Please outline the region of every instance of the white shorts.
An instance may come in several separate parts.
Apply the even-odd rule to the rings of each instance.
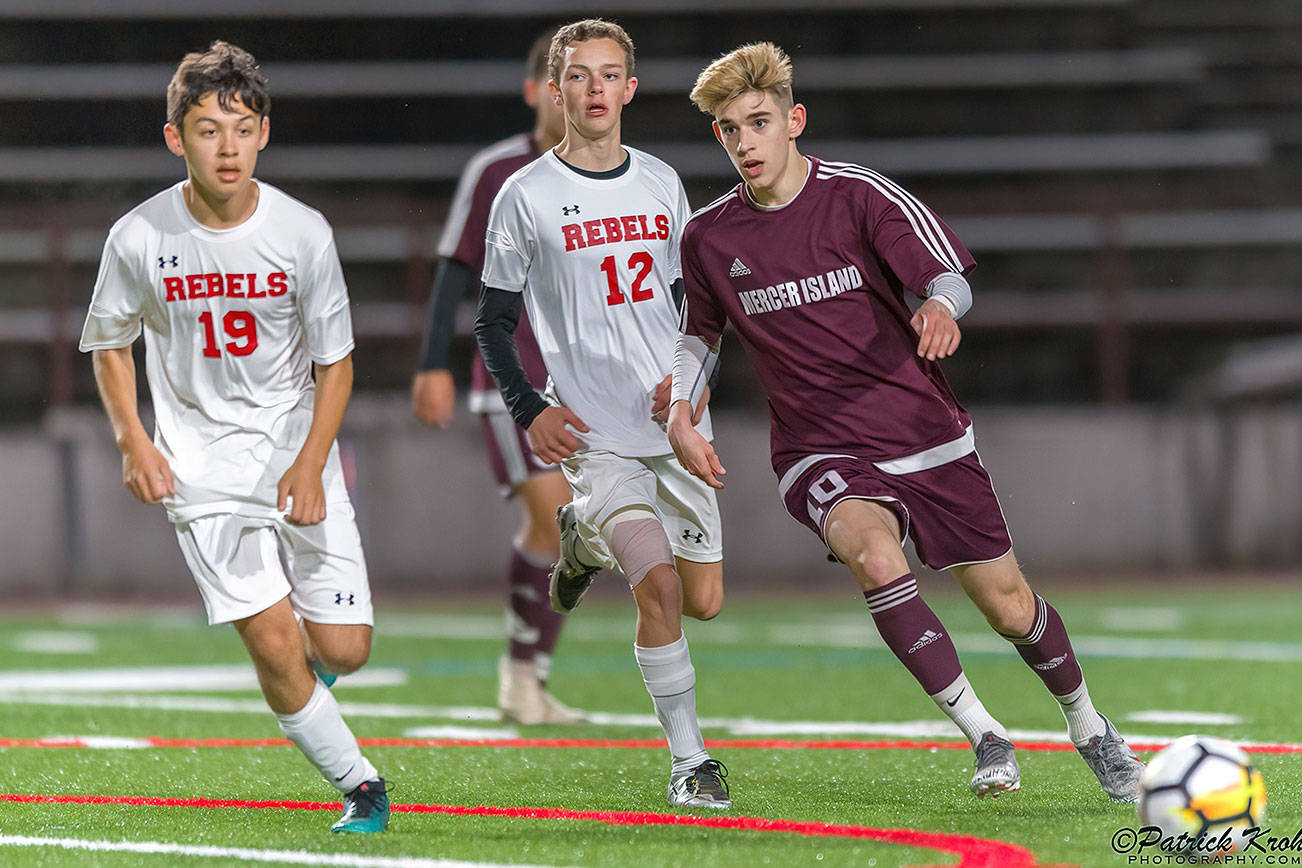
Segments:
[[[600,558],[607,569],[619,571],[608,545],[611,520],[632,508],[641,507],[651,511],[658,517],[666,532],[674,555],[688,561],[710,563],[722,561],[722,533],[715,491],[685,470],[673,454],[650,457],[625,457],[601,450],[588,450],[561,462],[561,467],[573,493],[573,503],[581,537],[592,553]]]
[[[204,516],[175,526],[180,548],[200,590],[211,626],[257,615],[288,595],[295,613],[314,623],[349,625],[374,623],[366,565],[351,503],[329,503],[325,521],[311,526],[295,526],[280,518],[258,518],[234,514]]]

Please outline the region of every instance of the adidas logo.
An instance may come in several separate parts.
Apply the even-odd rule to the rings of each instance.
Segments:
[[[742,276],[746,276],[751,274],[751,270],[738,258],[735,258],[730,270],[730,277],[735,278]]]
[[[907,653],[911,654],[941,639],[943,635],[930,630],[927,630],[914,644]]]
[[[1034,664],[1033,665],[1036,670],[1045,671],[1055,669],[1067,659],[1067,654],[1065,653],[1046,662]]]

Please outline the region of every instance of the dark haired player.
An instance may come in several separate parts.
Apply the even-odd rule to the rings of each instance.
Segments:
[[[723,469],[712,447],[691,425],[694,389],[716,351],[726,321],[732,323],[768,395],[772,416],[772,463],[788,513],[816,533],[859,582],[880,635],[932,699],[965,732],[977,755],[971,790],[978,795],[1019,789],[1020,771],[1004,729],[979,702],[944,627],[920,595],[901,548],[907,535],[926,565],[951,572],[994,629],[1010,641],[1061,705],[1071,739],[1112,800],[1134,801],[1143,767],[1108,720],[1095,711],[1062,620],[1054,608],[1029,588],[1017,564],[1000,506],[977,454],[969,415],[955,399],[937,362],[954,352],[961,336],[955,321],[972,303],[966,279],[975,261],[946,225],[902,187],[869,168],[803,157],[795,146],[807,116],[792,97],[790,60],[771,42],[743,46],[711,64],[700,75],[690,97],[714,122],[715,133],[744,182],[692,216],[683,233],[682,262],[687,298],[675,366],[668,437],[687,470],[717,488]],[[915,314],[904,303],[905,290],[925,299]]]
[[[362,753],[326,684],[314,674],[309,656],[324,673],[349,673],[363,666],[370,653],[372,610],[366,567],[335,440],[351,390],[353,338],[347,291],[329,226],[321,214],[252,176],[259,152],[268,142],[270,101],[265,81],[251,54],[221,41],[183,59],[167,89],[166,145],[186,163],[187,178],[133,208],[111,228],[79,347],[92,352],[97,383],[123,457],[124,483],[145,504],[163,503],[204,601],[210,624],[233,623],[253,661],[263,694],[285,734],[344,796],[345,810],[334,832],[377,833],[387,828],[390,810],[384,781]],[[152,440],[138,415],[131,346],[143,330],[156,425]]]

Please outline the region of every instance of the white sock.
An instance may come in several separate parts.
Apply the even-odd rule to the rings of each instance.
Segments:
[[[985,732],[993,732],[1001,738],[1007,738],[1006,730],[984,707],[964,674],[960,673],[952,683],[937,693],[929,695],[940,709],[953,720],[974,747]]]
[[[694,688],[695,674],[690,657],[685,635],[669,645],[658,647],[645,647],[634,644],[635,656],[667,739],[673,762],[671,773],[675,777],[690,772],[709,758],[697,720]]]
[[[287,715],[276,714],[281,730],[322,774],[326,781],[346,794],[361,784],[379,777],[375,767],[362,755],[356,739],[342,718],[339,707],[332,693],[318,680],[306,705],[298,711]]]
[[[1069,737],[1077,747],[1085,745],[1092,737],[1105,734],[1105,726],[1103,719],[1093,706],[1084,679],[1074,692],[1063,696],[1054,696],[1060,704],[1067,723]]]

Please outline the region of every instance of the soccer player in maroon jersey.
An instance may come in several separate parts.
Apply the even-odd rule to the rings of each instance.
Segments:
[[[549,566],[558,559],[559,533],[555,517],[559,508],[571,499],[568,485],[559,469],[542,463],[531,451],[523,431],[515,425],[477,351],[471,368],[470,410],[479,414],[494,475],[506,497],[522,501],[521,524],[514,541],[508,569],[508,651],[500,660],[498,704],[504,718],[523,724],[583,722],[585,716],[561,703],[546,688],[548,671],[564,618],[549,605]],[[473,288],[477,292],[484,259],[485,232],[491,204],[504,179],[562,141],[565,132],[563,111],[549,98],[547,61],[552,32],[536,39],[527,56],[523,98],[536,111],[533,130],[503,140],[476,153],[464,168],[439,245],[440,262],[430,298],[430,316],[412,389],[412,409],[423,422],[444,429],[451,420],[456,392],[447,357],[459,304]],[[520,358],[535,389],[544,389],[548,373],[526,317],[522,317],[516,335]]]
[[[731,322],[767,393],[771,412],[772,463],[788,513],[815,532],[859,582],[881,637],[935,702],[962,730],[977,752],[972,792],[997,794],[1020,788],[1020,771],[1005,729],[981,706],[946,630],[920,595],[901,548],[910,536],[923,563],[951,572],[995,630],[1009,640],[1061,705],[1073,743],[1113,800],[1134,801],[1143,767],[1110,722],[1094,709],[1062,620],[1054,608],[1029,588],[1017,564],[1000,506],[975,449],[970,416],[954,397],[938,365],[960,345],[958,319],[972,303],[966,276],[976,262],[949,228],[904,188],[869,168],[802,156],[795,143],[807,123],[805,108],[792,100],[790,60],[775,44],[745,45],[715,61],[700,74],[690,98],[713,119],[713,130],[744,182],[695,214],[683,231],[682,254],[686,300],[674,371],[668,438],[686,469],[716,488],[724,470],[712,447],[691,426],[692,399],[716,352],[726,322]],[[915,314],[904,302],[905,291],[924,299]]]

